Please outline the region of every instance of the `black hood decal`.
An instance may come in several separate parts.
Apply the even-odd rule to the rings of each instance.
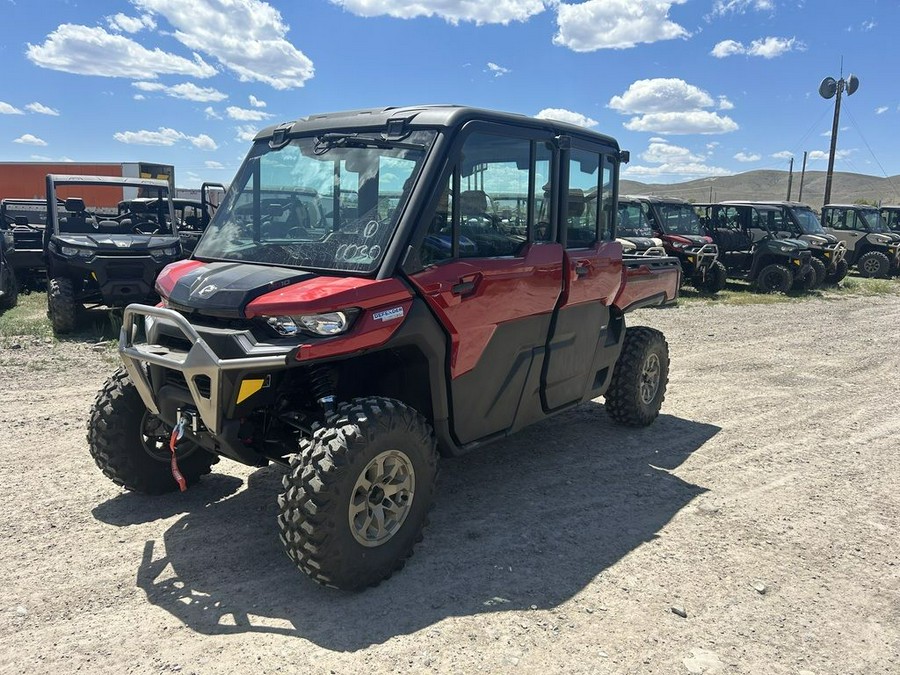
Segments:
[[[179,241],[178,237],[170,235],[111,234],[100,232],[88,234],[75,234],[63,233],[53,236],[53,240],[59,244],[86,247],[96,249],[101,252],[106,250],[121,253],[135,252],[142,253],[152,249],[165,248],[178,245]]]
[[[207,315],[225,318],[241,318],[248,303],[267,293],[303,280],[314,278],[315,274],[308,271],[242,263],[217,262],[206,264],[187,273],[178,279],[168,299],[169,305],[183,312],[200,312]]]
[[[652,238],[630,236],[620,237],[634,244],[637,248],[637,250],[642,251],[649,249],[653,246],[657,245]]]

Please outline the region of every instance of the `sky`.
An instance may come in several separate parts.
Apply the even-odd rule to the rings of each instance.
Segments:
[[[891,35],[900,22],[898,0],[585,0],[167,0],[0,0],[0,161],[148,162],[174,164],[177,187],[196,187],[203,181],[230,182],[258,129],[314,113],[394,105],[450,103],[487,107],[573,122],[617,138],[632,158],[622,177],[661,184],[761,169],[786,169],[792,156],[798,172],[804,151],[809,151],[808,170],[826,169],[834,105],[816,91],[823,78],[859,77],[858,91],[842,98],[836,170],[880,176],[900,175],[900,54]]]

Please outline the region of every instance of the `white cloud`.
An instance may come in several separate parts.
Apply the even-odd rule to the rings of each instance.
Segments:
[[[200,87],[193,83],[187,82],[175,85],[166,85],[156,82],[136,81],[131,85],[143,91],[162,92],[168,96],[175,98],[199,102],[218,102],[228,98],[228,95],[212,87]]]
[[[874,110],[876,115],[880,115],[887,111],[890,108],[887,106],[880,106]]]
[[[156,131],[147,130],[116,132],[113,136],[115,140],[127,144],[159,146],[172,146],[180,142],[186,141],[198,148],[204,150],[214,150],[219,148],[212,138],[204,133],[194,137],[171,128],[161,127]]]
[[[130,33],[137,33],[145,28],[152,29],[156,29],[156,24],[152,17],[145,15],[138,17],[134,17],[128,16],[122,13],[117,13],[116,15],[107,17],[107,24],[114,30]]]
[[[771,157],[778,159],[789,159],[793,157],[793,153],[790,151],[784,150],[772,154]]]
[[[774,0],[715,0],[712,12],[713,16],[722,16],[730,13],[743,14],[750,10],[761,11],[770,11],[774,10]]]
[[[122,35],[109,33],[103,28],[69,24],[62,24],[39,45],[28,44],[26,51],[27,58],[38,66],[54,70],[82,75],[152,79],[161,74],[174,74],[202,78],[210,77],[216,74],[216,69],[195,53],[193,61],[157,48],[151,50]]]
[[[749,46],[734,40],[724,40],[715,45],[710,54],[718,58],[723,58],[740,54],[771,59],[791,51],[805,51],[806,45],[794,37],[788,38],[774,37],[770,36],[752,41]]]
[[[75,161],[73,159],[66,156],[62,156],[58,158],[53,158],[48,156],[37,154],[33,154],[29,156],[32,161],[45,162],[61,162],[70,163]]]
[[[719,110],[730,110],[734,108],[734,104],[725,96],[718,96],[718,106],[717,106]]]
[[[622,175],[639,177],[666,176],[672,175],[685,178],[711,176],[720,176],[731,175],[732,172],[724,168],[698,163],[667,163],[656,166],[626,165]]]
[[[260,128],[253,125],[241,125],[235,128],[236,134],[235,140],[247,143],[252,142]]]
[[[826,151],[820,151],[816,150],[808,153],[808,161],[817,161],[828,160],[830,154]],[[835,155],[835,159],[843,159],[847,157],[855,151],[855,149],[847,149],[843,150],[836,150]]]
[[[829,129],[821,133],[820,136],[828,138],[830,138],[833,132]],[[851,127],[847,126],[843,126],[845,127],[839,127],[839,132],[847,131]]]
[[[483,2],[476,0],[331,0],[331,2],[359,16],[370,17],[387,15],[395,18],[410,19],[420,17],[437,17],[455,25],[461,22],[472,22],[477,25],[488,24],[507,24],[513,21],[525,21],[532,16],[542,13],[546,7],[553,4],[552,0],[495,0],[491,2]]]
[[[861,26],[861,31],[866,32],[873,30],[878,24],[873,20],[867,20]]]
[[[576,4],[559,3],[557,10],[558,33],[553,38],[554,44],[562,45],[576,52],[587,52],[603,49],[627,49],[641,43],[651,43],[663,40],[689,37],[690,33],[682,26],[670,20],[667,14],[673,5],[682,4],[687,0],[589,0]]]
[[[13,140],[14,143],[37,146],[47,146],[47,142],[40,138],[33,135],[29,133],[27,133]]]
[[[265,108],[267,105],[266,101],[260,100],[255,95],[251,95],[247,98],[249,98],[249,102],[252,107],[259,108]]]
[[[272,117],[272,115],[263,111],[246,109],[235,106],[230,106],[226,108],[226,115],[231,119],[239,121],[261,121]]]
[[[632,131],[638,131],[678,135],[691,134],[717,134],[735,131],[740,127],[730,117],[707,111],[696,110],[696,111],[661,113],[650,113],[639,117],[635,117],[624,124],[625,128]]]
[[[701,162],[704,158],[691,152],[688,148],[672,144],[660,140],[650,142],[646,151],[641,154],[641,159],[650,163],[663,164],[680,164]]]
[[[734,159],[740,162],[744,163],[757,162],[762,158],[760,154],[752,153],[749,154],[742,151],[734,154]]]
[[[492,62],[488,62],[487,67],[489,71],[493,72],[495,77],[499,77],[508,73],[511,72],[509,69],[498,65]]]
[[[44,105],[38,102],[33,102],[26,105],[25,108],[30,111],[34,113],[47,115],[52,116],[59,116],[59,111]]]
[[[623,94],[613,96],[607,106],[622,113],[645,113],[689,111],[712,106],[714,102],[711,96],[705,91],[678,78],[654,78],[634,81]]]
[[[5,102],[0,101],[0,114],[13,115],[21,115],[25,113],[23,111]]]
[[[147,99],[145,98],[147,97],[142,94],[135,94],[133,97],[134,100],[141,101]]]
[[[222,117],[213,107],[209,106],[203,110],[205,114],[206,119],[222,119]]]
[[[217,161],[207,160],[204,164],[206,169],[215,170],[220,170],[225,168],[223,164]]]
[[[540,119],[551,119],[569,123],[589,128],[596,126],[598,122],[580,113],[558,108],[546,108],[538,112],[535,116]]]
[[[708,142],[705,146],[707,151],[711,154],[720,144],[718,141],[713,141],[712,142]]]
[[[245,82],[262,82],[280,90],[300,87],[315,74],[311,60],[286,39],[289,28],[278,10],[262,0],[161,0],[130,0],[134,5],[142,10],[162,16],[175,28],[174,37],[190,49],[195,49],[215,59]]]

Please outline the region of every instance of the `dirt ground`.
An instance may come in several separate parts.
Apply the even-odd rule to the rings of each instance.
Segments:
[[[223,460],[199,486],[181,494],[150,498],[124,493],[101,475],[86,450],[85,424],[94,394],[117,361],[108,347],[28,338],[0,349],[0,544],[0,673],[507,673],[900,673],[900,464],[897,460],[900,299],[885,296],[742,306],[688,304],[672,309],[639,311],[632,320],[663,329],[671,347],[672,369],[663,414],[651,428],[631,432],[609,423],[600,402],[591,402],[478,453],[443,462],[438,501],[425,540],[403,571],[373,590],[352,594],[320,588],[294,569],[277,539],[275,516],[280,469],[251,470]]]

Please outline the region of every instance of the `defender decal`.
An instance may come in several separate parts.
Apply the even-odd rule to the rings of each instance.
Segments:
[[[396,307],[389,309],[373,313],[373,319],[375,320],[384,322],[396,319],[401,319],[404,315],[403,307]]]

